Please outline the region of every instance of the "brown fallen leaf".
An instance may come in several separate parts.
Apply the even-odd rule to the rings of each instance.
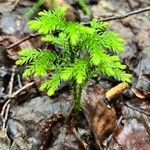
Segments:
[[[90,89],[89,91],[88,87],[83,96],[83,100],[84,99],[82,107],[83,107],[83,111],[88,122],[92,130],[95,137],[96,142],[98,146],[102,149],[102,142],[107,135],[113,132],[114,129],[116,125],[116,114],[114,110],[115,109],[112,109],[108,108],[103,100],[106,98],[104,94],[105,93],[99,93],[97,94],[94,90]],[[101,91],[100,89],[99,91]]]
[[[24,42],[8,50],[7,49],[7,54],[10,59],[15,60],[18,58],[17,52],[18,53],[21,49],[28,48],[33,48],[31,41],[28,40]],[[1,45],[5,45],[5,47],[11,46],[10,45],[15,43],[19,41],[25,37],[23,36],[16,36],[10,35],[12,36],[8,35],[10,36],[5,35],[7,36],[0,36],[0,43]]]
[[[114,136],[109,145],[110,146],[106,148],[112,150],[118,148],[118,149],[129,150],[149,150],[150,144],[150,132],[149,134],[150,128],[150,105],[149,101],[138,99],[140,98],[133,98],[129,101],[125,102],[123,107],[122,108],[122,118],[123,118],[120,125],[116,128],[118,128],[118,132],[115,131]]]
[[[143,99],[146,97],[142,94],[143,93],[138,90],[139,89],[134,88],[131,88],[132,91],[138,98]]]
[[[105,93],[102,87],[101,88],[98,86],[94,86],[94,88],[87,87],[85,91],[84,89],[83,96],[83,106],[82,104],[83,111],[88,122],[92,130],[95,137],[96,142],[100,149],[102,149],[102,143],[106,136],[107,136],[113,132],[116,127],[116,113],[114,109],[107,106],[106,102],[120,93],[126,88],[127,88],[128,84],[126,83],[121,83],[119,84]]]

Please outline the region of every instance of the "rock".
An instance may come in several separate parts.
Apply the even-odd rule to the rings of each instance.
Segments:
[[[138,90],[145,91],[150,91],[150,64],[149,66],[150,60],[150,51],[149,51],[145,49],[142,53],[142,57],[141,60],[138,65],[135,71],[138,77],[138,80],[135,86]]]
[[[119,21],[115,20],[110,22],[109,23],[111,30],[112,30],[120,34],[121,37],[124,38],[124,39],[127,44],[132,42],[130,41],[133,41],[134,37],[134,35],[131,29],[132,28],[126,27]]]
[[[65,102],[64,100],[63,102],[63,97],[60,102],[59,99],[52,99],[47,96],[43,96],[45,97],[38,97],[34,98],[29,101],[26,102],[22,105],[13,105],[11,110],[12,112],[11,118],[8,121],[8,132],[11,138],[14,143],[14,147],[18,146],[21,147],[22,145],[28,147],[29,149],[36,150],[38,149],[41,143],[43,135],[41,128],[48,118],[55,113],[59,113],[58,112],[63,114],[66,115],[71,106],[70,100],[68,101],[66,101],[67,97],[64,97]],[[16,146],[15,142],[20,143],[21,141],[21,144],[19,145],[17,144]]]
[[[11,34],[26,33],[30,33],[29,29],[27,27],[27,22],[19,15],[17,15],[13,13],[6,13],[2,15],[0,22],[2,30],[3,33],[7,34]]]
[[[0,3],[0,13],[3,13],[12,11],[16,6],[20,0],[4,0],[6,1],[1,0]]]
[[[65,127],[61,127],[60,129],[60,133],[57,138],[54,142],[54,143],[51,148],[48,148],[48,150],[65,150],[63,149],[70,150],[78,150],[80,149],[85,150],[85,148],[80,138],[79,139],[79,135],[76,135],[76,132],[78,131],[73,131],[76,129],[72,130],[67,130],[69,129]]]

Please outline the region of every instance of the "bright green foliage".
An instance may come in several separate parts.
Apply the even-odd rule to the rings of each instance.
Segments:
[[[74,93],[75,103],[78,110],[80,103],[82,89],[86,82],[93,77],[101,75],[107,75],[115,78],[122,81],[129,82],[131,75],[124,72],[125,66],[120,63],[120,58],[113,54],[124,51],[124,42],[122,38],[115,32],[107,31],[108,25],[106,22],[98,22],[95,18],[91,23],[91,27],[88,27],[76,22],[66,21],[64,17],[65,9],[63,8],[58,8],[52,11],[44,11],[39,13],[39,17],[29,22],[29,26],[32,30],[37,32],[42,35],[42,41],[47,42],[54,45],[58,47],[59,52],[54,51],[56,50],[25,49],[19,52],[20,58],[16,63],[19,65],[28,64],[28,66],[24,73],[24,76],[28,76],[32,75],[37,76],[43,76],[47,74],[47,72],[51,72],[55,75],[52,76],[46,81],[41,85],[40,90],[48,90],[48,95],[53,95],[58,88],[61,82],[64,81],[69,80],[73,88]]]

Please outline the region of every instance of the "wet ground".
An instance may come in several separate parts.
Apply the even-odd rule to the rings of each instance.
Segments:
[[[150,144],[150,63],[150,50],[148,50],[150,46],[150,11],[148,11],[130,16],[123,19],[109,20],[110,29],[119,33],[125,40],[125,53],[119,54],[123,62],[128,66],[126,70],[132,74],[132,83],[121,94],[114,98],[109,102],[110,108],[102,100],[105,96],[106,92],[113,87],[119,82],[106,77],[97,78],[90,81],[84,91],[84,97],[83,101],[82,112],[78,113],[72,111],[72,96],[66,83],[62,86],[55,96],[49,98],[45,93],[38,90],[39,85],[42,79],[24,79],[21,77],[24,67],[15,67],[15,61],[18,57],[17,52],[24,48],[37,48],[42,46],[42,44],[37,36],[31,36],[31,32],[27,26],[26,14],[32,6],[34,2],[29,0],[23,0],[17,4],[12,0],[12,3],[8,2],[0,2],[0,84],[0,128],[0,150],[37,150],[42,149],[55,150],[81,150],[85,149],[92,150],[98,149],[119,150],[149,150]],[[87,23],[91,17],[102,19],[114,16],[121,15],[143,8],[150,7],[150,0],[109,0],[91,1],[87,1],[91,11],[90,16],[85,15],[77,6],[75,1],[70,0],[69,3],[73,5],[77,18]],[[37,9],[31,17],[36,16],[36,12],[46,7],[44,6]],[[12,45],[27,37],[27,39],[15,46]]]

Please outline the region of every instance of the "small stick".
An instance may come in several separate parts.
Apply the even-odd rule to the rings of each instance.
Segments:
[[[1,117],[3,117],[5,111],[7,106],[11,100],[9,99],[4,105],[1,112]]]
[[[40,36],[40,34],[31,34],[29,35],[23,39],[18,42],[11,45],[6,48],[8,50],[13,48],[26,41],[27,40],[28,40],[37,36]]]
[[[6,123],[8,116],[10,105],[10,103],[12,99],[13,98],[22,91],[27,88],[34,84],[34,82],[31,82],[27,84],[20,89],[13,93],[14,94],[9,95],[8,96],[9,99],[7,100],[3,107],[0,115],[1,115],[3,123],[2,128],[4,130],[6,126]],[[11,83],[11,85],[13,80],[12,77],[14,76],[12,72]],[[10,87],[11,90],[12,86],[12,84]],[[9,91],[11,91],[10,89]],[[8,93],[10,94],[10,92]]]
[[[10,103],[9,103],[10,101],[8,100],[7,102],[8,102],[8,105],[6,106],[5,117],[3,118],[3,126],[2,126],[2,130],[5,130],[5,127],[6,127],[6,122],[8,118],[8,113],[9,113]],[[8,101],[9,101],[9,102]]]
[[[10,101],[11,101],[9,98],[8,100],[4,105],[2,109],[1,115],[2,117],[2,122],[3,122],[2,126],[2,130],[5,130],[6,124],[7,118],[8,120],[8,116],[10,105]],[[15,70],[16,66],[13,66],[12,71],[12,73],[9,84],[9,90],[8,97],[10,97],[12,93],[14,80],[15,72]]]
[[[21,75],[17,74],[18,84],[19,88],[22,88],[23,87],[21,81],[20,76]]]
[[[11,99],[15,97],[17,95],[22,91],[31,86],[35,83],[33,82],[31,82],[27,84],[20,89],[13,93],[10,97]]]
[[[13,92],[10,96],[8,95],[5,96],[4,99],[12,99],[22,91],[31,86],[35,83],[33,82],[31,82],[27,84],[15,92]]]
[[[15,70],[16,66],[13,66],[12,71],[11,80],[10,78],[9,87],[9,94],[8,92],[9,98],[11,96],[13,88],[14,78],[15,74]]]
[[[112,88],[107,92],[106,91],[106,96],[108,100],[110,100],[114,97],[119,94],[128,87],[128,83],[122,82],[124,83],[121,83],[116,86]]]
[[[148,11],[150,11],[150,6],[148,7],[147,7],[140,9],[132,11],[124,15],[113,16],[111,17],[102,19],[101,21],[109,21],[119,19],[123,19],[136,14]]]
[[[99,19],[99,21],[104,21],[102,22],[108,21],[120,19],[123,19],[133,15],[148,11],[150,11],[150,6],[140,9],[132,11],[124,15],[121,15],[109,17],[103,19]],[[85,22],[87,23],[82,23],[85,25],[90,25],[90,22]]]

